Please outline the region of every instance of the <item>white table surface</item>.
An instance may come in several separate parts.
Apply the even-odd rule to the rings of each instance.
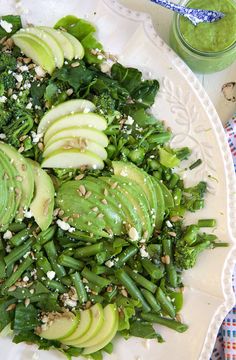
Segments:
[[[214,74],[204,75],[197,75],[211,99],[218,113],[223,124],[229,119],[236,110],[236,102],[227,101],[224,96],[222,92],[222,87],[225,83],[230,82],[236,82],[236,60],[230,67],[223,71]],[[132,9],[148,13],[151,15],[153,22],[155,28],[160,37],[167,43],[169,43],[169,31],[171,24],[173,13],[170,11],[150,2],[150,0],[120,0],[120,3]],[[236,97],[236,86],[233,88],[235,89],[234,94]],[[178,2],[177,0],[174,2]]]

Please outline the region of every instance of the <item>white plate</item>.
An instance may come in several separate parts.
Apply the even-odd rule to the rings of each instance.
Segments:
[[[154,114],[172,128],[174,134],[173,145],[177,147],[188,146],[193,150],[189,163],[199,158],[203,159],[203,164],[195,169],[183,174],[187,185],[202,180],[207,180],[209,189],[205,209],[195,214],[190,214],[186,221],[190,223],[200,218],[217,218],[218,225],[214,232],[223,241],[227,241],[231,244],[229,248],[218,249],[204,253],[193,270],[186,272],[184,277],[185,289],[185,300],[182,315],[183,319],[189,326],[189,330],[182,335],[164,328],[158,329],[167,342],[158,345],[155,341],[146,341],[134,338],[128,341],[116,340],[114,354],[104,358],[116,360],[154,360],[158,359],[173,360],[209,360],[219,326],[228,312],[234,304],[234,297],[231,287],[231,275],[236,257],[235,240],[236,233],[235,204],[235,179],[229,151],[222,126],[214,108],[204,90],[196,78],[186,66],[156,34],[148,15],[131,11],[118,4],[115,0],[69,0],[12,1],[0,0],[1,14],[23,13],[24,22],[53,25],[60,17],[71,14],[88,19],[97,24],[99,37],[106,50],[119,56],[119,61],[124,64],[136,67],[144,71],[146,77],[158,78],[161,85],[153,110]],[[13,345],[9,339],[0,339],[1,357],[7,360],[52,360],[64,358],[57,352],[35,351],[35,347],[31,347],[25,344]]]

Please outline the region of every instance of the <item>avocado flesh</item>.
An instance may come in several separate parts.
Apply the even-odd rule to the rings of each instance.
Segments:
[[[158,181],[153,177],[152,176],[152,181],[155,188],[156,194],[157,209],[155,221],[156,228],[159,229],[161,228],[164,218],[165,214],[165,202],[161,186],[160,186]]]
[[[22,180],[21,184],[22,186],[22,195],[20,201],[18,212],[16,215],[16,220],[22,220],[24,217],[24,209],[28,209],[30,205],[33,195],[34,190],[34,186],[33,173],[31,168],[23,156],[19,153],[11,146],[0,141],[0,148],[5,154],[7,156],[12,160],[12,164],[16,169],[19,175]]]
[[[121,235],[123,230],[123,220],[120,213],[118,206],[114,206],[114,200],[104,196],[104,190],[106,187],[104,183],[100,182],[98,178],[96,179],[94,178],[90,180],[86,178],[85,180],[80,181],[85,187],[89,191],[93,194],[89,198],[99,210],[99,213],[103,214],[106,225],[106,227],[111,229],[114,235]],[[101,202],[105,199],[107,201],[107,205]],[[99,193],[99,189],[101,190]]]
[[[4,164],[2,160],[2,158],[0,155],[0,195],[1,193],[0,200],[0,219],[2,219],[2,218],[5,213],[7,206],[8,202],[8,198],[9,194],[7,190],[7,182],[5,178],[5,176],[8,176],[5,170]]]
[[[136,210],[141,222],[143,230],[143,236],[146,231],[148,232],[147,239],[150,238],[153,232],[153,228],[151,219],[151,215],[149,211],[148,201],[145,194],[140,186],[136,183],[130,179],[127,179],[121,176],[112,176],[112,179],[117,182],[118,182],[120,188],[121,187],[126,193],[127,197]]]
[[[92,210],[97,205],[89,199],[85,199],[85,196],[80,196],[79,192],[79,188],[82,184],[77,181],[69,181],[61,185],[58,191],[56,199],[56,206],[64,211],[62,218],[68,217],[67,222],[72,226],[79,230],[94,234],[102,237],[108,234],[104,230],[106,226],[104,219],[97,217],[98,213]],[[79,214],[79,217],[76,216]]]
[[[127,163],[120,161],[113,161],[112,164],[114,171],[114,175],[119,175],[137,182],[141,187],[146,195],[149,203],[150,208],[149,210],[150,212],[153,216],[154,219],[156,214],[157,209],[156,198],[156,194],[154,186],[150,177],[145,171],[139,168],[135,165],[131,163]]]
[[[126,231],[130,228],[128,227],[133,227],[137,230],[139,237],[140,238],[141,238],[142,228],[141,223],[139,217],[132,204],[130,201],[127,201],[127,196],[125,192],[122,188],[118,186],[114,189],[113,190],[111,186],[116,183],[112,178],[106,177],[104,177],[100,178],[100,179],[110,185],[109,193],[110,192],[114,194],[114,199],[117,199],[118,204],[120,204],[122,208],[126,215]]]
[[[159,185],[162,191],[164,199],[165,204],[165,208],[167,209],[175,207],[174,206],[174,200],[172,194],[172,193],[163,182],[156,179],[155,180]]]
[[[21,182],[17,180],[18,173],[15,168],[11,163],[11,160],[6,156],[4,152],[0,150],[0,157],[2,166],[4,170],[4,180],[6,183],[6,196],[8,193],[8,200],[4,209],[3,210],[3,214],[0,219],[0,227],[1,231],[5,231],[10,223],[12,222],[15,217],[20,203],[22,192],[22,187]]]

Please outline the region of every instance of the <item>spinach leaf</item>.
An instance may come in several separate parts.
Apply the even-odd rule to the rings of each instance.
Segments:
[[[140,84],[142,80],[142,73],[138,70],[134,68],[127,68],[118,63],[116,63],[112,66],[111,70],[111,74],[112,78],[118,81],[120,85],[121,85],[130,93],[132,93]]]
[[[31,330],[38,326],[40,323],[38,319],[38,317],[39,311],[32,305],[31,304],[27,307],[23,304],[18,304],[15,311],[15,315],[14,324],[13,326],[14,330],[18,331],[25,330],[23,331]]]
[[[20,331],[17,335],[14,336],[13,341],[13,342],[17,344],[22,342],[33,343],[38,345],[39,349],[48,350],[54,347],[55,348],[60,348],[61,344],[60,342],[48,340],[42,338],[35,334],[33,331],[23,330],[24,331]]]
[[[156,333],[155,329],[154,329],[152,324],[139,320],[133,320],[130,324],[129,335],[146,339],[157,339],[159,343],[160,342],[163,342],[163,340],[160,334]]]
[[[12,304],[15,303],[15,299],[12,299],[8,301],[5,300],[7,299],[1,299],[0,302],[0,315],[1,313],[0,320],[0,332],[9,324],[12,319],[11,320],[12,315],[10,311],[6,311],[7,307]]]
[[[148,108],[153,105],[157,92],[159,89],[159,82],[156,80],[148,80],[141,82],[141,83],[131,94],[133,100],[135,100],[145,108]]]
[[[7,22],[7,23],[12,24],[12,28],[10,32],[7,32],[1,25],[0,28],[0,39],[2,39],[4,37],[9,37],[13,35],[15,33],[20,29],[22,28],[22,25],[20,16],[16,15],[4,15],[6,16],[2,16],[0,19]]]
[[[137,123],[140,127],[144,127],[150,125],[156,125],[157,123],[157,119],[152,115],[148,113],[142,108],[138,109],[135,109],[130,112],[130,116],[134,119],[135,123]]]

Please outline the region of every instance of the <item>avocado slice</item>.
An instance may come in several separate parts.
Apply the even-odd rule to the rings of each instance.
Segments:
[[[52,320],[52,324],[51,324],[44,330],[39,334],[42,338],[50,340],[59,340],[64,337],[69,336],[74,332],[78,325],[80,320],[79,313],[78,313],[76,317],[72,312],[66,312],[61,314],[57,313],[54,320]]]
[[[96,205],[93,201],[91,202],[88,197],[86,200],[85,196],[80,196],[80,189],[81,183],[77,181],[69,181],[63,184],[62,184],[58,191],[56,199],[56,206],[60,208],[64,213],[62,218],[68,218],[67,222],[72,226],[79,230],[94,234],[95,236],[106,237],[110,236],[105,232],[106,224],[103,218],[98,217],[98,213],[92,210]]]
[[[140,219],[131,201],[127,198],[127,194],[125,190],[115,181],[111,178],[107,177],[101,177],[100,179],[110,185],[110,189],[108,191],[112,193],[112,189],[114,192],[114,199],[116,199],[118,204],[120,204],[121,208],[122,208],[126,215],[126,221],[125,228],[126,226],[126,231],[127,233],[130,227],[136,229],[136,230],[138,234],[138,239],[141,239],[142,235],[142,227]],[[113,188],[117,183],[117,185],[113,190]]]
[[[85,343],[82,345],[86,348],[83,352],[84,355],[86,355],[94,353],[100,350],[106,346],[113,339],[116,334],[118,330],[119,319],[118,316],[118,312],[115,304],[108,304],[104,309],[104,321],[103,325],[98,334],[91,339],[89,340]]]
[[[145,234],[145,238],[147,239],[151,237],[153,232],[153,228],[152,224],[153,222],[151,219],[149,211],[149,206],[148,201],[146,195],[141,187],[136,182],[121,176],[112,176],[112,178],[116,183],[117,181],[119,185],[118,189],[122,188],[126,195],[127,199],[133,206],[138,215],[143,229],[142,236]],[[146,234],[147,231],[147,236]]]
[[[50,177],[45,171],[41,169],[38,163],[27,158],[28,163],[32,167],[35,185],[35,192],[33,200],[30,206],[30,209],[34,217],[36,222],[42,230],[46,230],[50,225],[52,221],[53,217],[54,203],[54,195],[55,191],[54,188],[53,183]]]
[[[165,203],[164,196],[162,190],[162,189],[159,183],[155,178],[156,177],[151,177],[151,179],[155,188],[156,194],[157,209],[155,221],[156,228],[159,229],[161,228],[164,218],[165,214]]]
[[[42,118],[40,122],[37,130],[38,134],[43,134],[56,120],[72,113],[79,112],[83,113],[85,109],[88,111],[92,112],[96,109],[95,105],[91,102],[87,100],[81,99],[72,99],[74,100],[69,100],[58,105],[54,107],[47,112],[45,114]]]
[[[155,218],[157,209],[155,188],[149,175],[143,170],[139,168],[135,165],[131,163],[129,163],[118,161],[113,161],[112,164],[114,170],[114,174],[117,175],[123,176],[127,178],[137,182],[141,187],[146,195],[149,203],[149,210],[151,215],[154,220]]]
[[[162,190],[163,195],[164,197],[165,207],[166,209],[173,208],[174,206],[174,200],[172,194],[172,193],[163,182],[164,181],[160,181],[156,179],[155,179],[158,183]]]
[[[89,178],[91,179],[86,178],[85,180],[80,180],[79,184],[84,185],[87,191],[91,193],[89,200],[93,205],[93,206],[98,208],[98,212],[104,216],[104,220],[106,224],[106,228],[111,229],[114,235],[121,235],[123,231],[123,219],[121,215],[120,216],[120,211],[119,207],[115,204],[113,199],[106,198],[104,194],[104,190],[107,186],[102,182],[100,182],[98,178]]]
[[[92,339],[99,334],[100,330],[102,327],[104,323],[104,312],[103,308],[101,304],[98,303],[94,305],[90,308],[92,315],[92,321],[90,326],[86,333],[81,337],[74,340],[75,341],[70,341],[70,345],[76,347],[84,347],[84,343]]]
[[[24,209],[28,209],[30,205],[33,196],[34,188],[34,184],[32,168],[21,154],[15,150],[15,148],[5,143],[0,142],[0,148],[11,160],[12,164],[16,169],[18,173],[19,178],[22,184],[22,193],[19,206],[18,212],[16,215],[16,220],[22,220],[24,217]]]
[[[79,338],[80,338],[86,334],[91,325],[92,321],[92,313],[90,309],[86,309],[88,310],[80,311],[80,320],[78,325],[73,333],[69,336],[65,337],[59,340],[64,344],[69,345],[71,341],[74,341]]]
[[[22,186],[21,182],[17,178],[18,174],[16,169],[12,163],[9,157],[0,149],[0,155],[1,165],[4,171],[2,180],[5,184],[4,188],[6,192],[5,195],[1,194],[4,198],[6,197],[5,207],[1,208],[0,227],[0,231],[5,231],[9,225],[15,217],[21,200],[22,192]]]
[[[98,130],[102,131],[106,130],[107,126],[107,122],[105,118],[97,114],[91,113],[83,113],[77,112],[79,113],[75,113],[64,116],[60,118],[53,122],[46,131],[45,134],[44,138],[44,142],[47,143],[52,136],[58,132],[68,128],[69,127],[87,127]]]

